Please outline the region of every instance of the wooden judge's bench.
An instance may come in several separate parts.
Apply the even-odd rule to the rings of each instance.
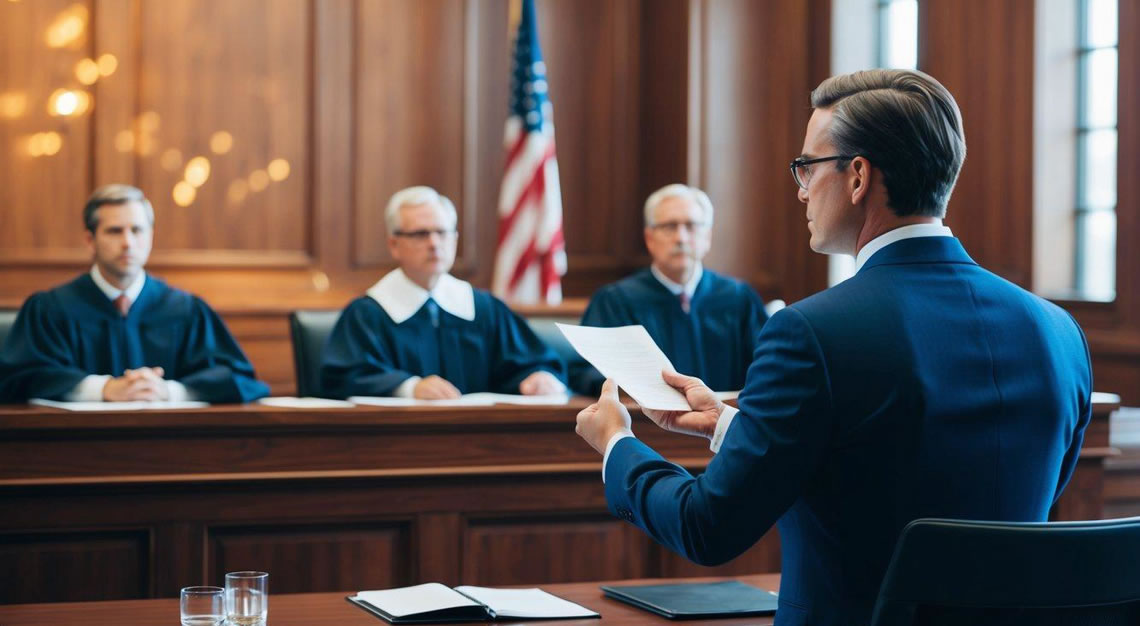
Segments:
[[[574,417],[589,401],[577,398],[564,407],[283,409],[252,405],[161,412],[73,413],[38,407],[0,407],[0,604],[172,597],[185,585],[218,584],[228,570],[257,569],[271,572],[272,594],[395,587],[426,581],[483,585],[539,584],[612,579],[749,574],[779,571],[778,539],[774,530],[743,556],[720,568],[697,567],[653,543],[634,527],[611,516],[605,508],[600,457],[574,434]],[[1101,517],[1104,459],[1113,453],[1108,446],[1108,414],[1116,405],[1098,403],[1077,472],[1053,514],[1058,520]],[[699,472],[712,456],[704,440],[663,432],[634,411],[636,435],[667,457]]]

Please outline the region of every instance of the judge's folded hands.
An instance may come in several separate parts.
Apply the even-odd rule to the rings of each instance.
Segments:
[[[164,373],[163,367],[144,367],[133,370],[129,369],[124,372],[123,376],[109,379],[103,387],[103,400],[112,402],[133,401],[163,401],[169,399],[169,389],[163,377]]]
[[[431,375],[423,378],[413,387],[413,396],[418,399],[427,399],[431,400],[460,398],[461,393],[454,385],[445,379],[437,375]]]
[[[643,413],[663,429],[674,432],[711,438],[724,405],[700,379],[665,371],[662,375],[666,383],[682,392],[692,411],[661,411],[642,408]],[[576,432],[597,451],[604,454],[606,445],[615,434],[630,430],[631,419],[627,410],[620,402],[617,385],[610,378],[604,383],[599,401],[582,410],[577,417]]]
[[[562,393],[566,391],[565,385],[549,372],[545,371],[536,371],[525,378],[519,385],[519,392],[523,395],[545,395]]]

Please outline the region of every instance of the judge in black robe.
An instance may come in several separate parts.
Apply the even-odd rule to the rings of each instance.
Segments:
[[[669,185],[650,195],[645,204],[645,242],[653,260],[652,266],[618,282],[604,287],[593,296],[581,321],[584,326],[611,327],[642,324],[679,373],[701,378],[712,390],[736,391],[741,389],[757,343],[760,330],[767,317],[762,300],[752,288],[740,281],[719,275],[702,267],[701,261],[710,248],[713,208],[707,196],[701,190],[683,185]],[[604,377],[587,362],[570,363],[571,387],[580,394],[594,396],[600,393]]]

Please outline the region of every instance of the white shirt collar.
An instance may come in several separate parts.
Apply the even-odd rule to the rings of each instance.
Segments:
[[[430,297],[445,311],[464,320],[473,321],[475,316],[474,292],[470,283],[455,278],[448,274],[442,275],[430,292],[413,282],[399,267],[386,275],[367,291],[367,295],[375,300],[380,305],[396,324],[400,324],[414,315]]]
[[[951,229],[941,224],[913,224],[891,230],[871,240],[859,251],[856,257],[856,273],[860,270],[867,260],[881,249],[891,244],[905,239],[923,237],[953,237]]]
[[[90,274],[97,287],[105,294],[108,299],[114,301],[120,294],[125,293],[127,297],[132,303],[137,301],[146,281],[146,276],[145,271],[140,271],[139,275],[125,290],[121,290],[112,285],[106,280],[98,269],[98,265],[93,265]]]
[[[690,278],[685,285],[681,285],[671,280],[653,265],[650,268],[654,277],[673,294],[679,296],[683,291],[691,300],[703,274],[702,264],[698,263],[694,269]]]

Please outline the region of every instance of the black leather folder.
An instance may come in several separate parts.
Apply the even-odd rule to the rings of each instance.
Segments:
[[[645,585],[629,585],[601,586],[604,595],[670,619],[686,619],[767,615],[775,613],[777,606],[777,594],[737,581],[724,582]]]

